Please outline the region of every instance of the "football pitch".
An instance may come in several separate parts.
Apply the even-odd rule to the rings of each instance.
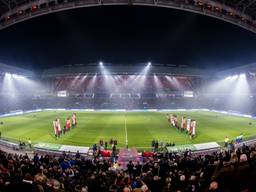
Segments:
[[[181,120],[181,116],[185,116],[186,118],[195,119],[197,122],[196,137],[192,140],[184,133],[179,132],[167,122],[166,112],[85,112],[77,111],[76,113],[78,126],[66,134],[57,139],[55,138],[52,123],[58,116],[61,120],[61,125],[63,128],[66,117],[70,117],[73,111],[44,111],[16,116],[0,118],[0,129],[3,138],[18,141],[26,141],[30,138],[33,144],[40,142],[55,143],[71,145],[86,146],[91,147],[94,143],[98,143],[100,139],[108,141],[112,138],[118,140],[118,147],[124,147],[127,141],[129,147],[147,148],[151,146],[151,141],[156,138],[158,141],[169,142],[177,144],[190,144],[208,142],[212,141],[223,142],[226,135],[231,139],[233,139],[242,133],[245,139],[256,136],[256,120],[248,118],[221,114],[217,113],[201,111],[191,112],[167,112],[178,115],[179,126]]]

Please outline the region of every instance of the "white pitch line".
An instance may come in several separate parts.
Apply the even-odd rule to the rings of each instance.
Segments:
[[[126,115],[125,118],[125,123],[124,121],[125,125],[125,138],[126,148],[128,145],[128,140],[127,127],[126,123],[127,119],[126,121]]]

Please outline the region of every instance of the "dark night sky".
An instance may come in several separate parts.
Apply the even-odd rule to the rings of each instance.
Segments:
[[[48,15],[32,19],[18,24],[4,30],[0,31],[0,62],[27,68],[28,69],[40,69],[71,64],[97,62],[100,60],[116,64],[133,64],[150,61],[154,63],[168,63],[193,66],[197,67],[225,69],[231,67],[250,63],[256,61],[256,35],[241,28],[219,20],[208,17],[186,12],[171,9],[148,7],[122,6],[107,6],[100,7],[77,9]]]

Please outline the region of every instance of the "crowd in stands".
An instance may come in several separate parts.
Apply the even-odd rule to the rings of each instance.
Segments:
[[[228,111],[233,109],[226,106],[227,101],[224,99],[220,99],[216,102],[214,98],[205,98],[201,97],[191,98],[174,97],[158,98],[154,97],[148,98],[141,97],[140,99],[132,98],[111,98],[107,97],[105,98],[101,97],[89,98],[80,97],[76,98],[72,97],[60,98],[55,96],[51,96],[39,98],[34,98],[26,96],[19,97],[16,101],[12,101],[12,98],[3,98],[0,93],[0,114],[9,113],[18,110],[30,110],[50,108],[55,109],[53,108],[80,109],[144,109],[194,109],[203,108]],[[249,102],[244,104],[240,110],[234,110],[246,114],[256,114],[255,107],[256,107],[256,103],[253,99]],[[243,110],[242,108],[247,108]]]
[[[40,156],[36,153],[32,159],[27,154],[21,155],[9,154],[0,150],[0,192],[12,191],[60,192],[139,192],[256,192],[256,146],[244,146],[236,151],[230,151],[216,152],[212,154],[202,155],[196,155],[188,151],[181,153],[172,153],[164,155],[157,154],[151,158],[146,158],[139,162],[130,162],[125,170],[120,168],[111,158],[105,159],[100,156],[88,157],[83,157],[78,153],[74,156],[64,153],[58,157],[48,155]]]
[[[60,77],[38,80],[44,85],[42,89],[29,89],[29,86],[25,89],[21,86],[15,86],[15,95],[13,91],[6,92],[3,88],[3,76],[0,75],[0,114],[9,113],[18,110],[28,110],[50,108],[85,109],[169,109],[184,108],[188,109],[193,108],[203,108],[228,111],[229,110],[238,111],[247,114],[256,114],[255,108],[256,106],[253,95],[243,100],[242,105],[229,105],[231,96],[223,93],[211,93],[201,90],[202,86],[210,85],[211,81],[204,80],[198,77],[178,76],[174,77],[162,75],[157,75],[157,81],[153,75],[145,77],[141,86],[138,79],[133,81],[130,75],[114,75],[111,79],[110,84],[106,84],[104,76],[97,76],[95,83],[93,75],[85,78],[80,76]],[[57,97],[57,91],[67,90],[67,97]],[[184,91],[193,91],[194,97],[188,98],[184,97]]]
[[[3,78],[0,78],[0,102],[1,106],[0,110],[0,114],[12,112],[16,110],[31,110],[41,108],[75,108],[114,109],[136,109],[159,108],[164,108],[168,106],[169,108],[184,107],[185,102],[174,101],[174,97],[182,98],[184,90],[194,90],[196,86],[192,77],[175,77],[175,79],[170,77],[169,80],[164,76],[158,76],[158,80],[161,85],[161,90],[159,90],[159,86],[156,84],[153,76],[148,76],[143,81],[143,86],[141,86],[134,80],[136,76],[132,77],[128,75],[117,75],[112,77],[112,84],[106,84],[104,76],[98,76],[95,81],[93,76],[89,76],[86,78],[78,76],[68,77],[58,77],[51,79],[45,79],[40,83],[44,85],[44,88],[37,90],[35,89],[27,91],[30,87],[26,87],[26,91],[20,86],[15,86],[15,95],[13,91],[8,92],[3,88]],[[67,90],[67,97],[63,98],[57,97],[57,91]],[[158,92],[162,94],[157,95]]]
[[[82,93],[89,92],[102,93],[107,92],[111,90],[113,92],[117,90],[121,92],[137,93],[142,91],[147,93],[151,93],[156,92],[159,88],[160,83],[162,90],[169,91],[189,90],[193,90],[198,83],[198,78],[189,76],[166,77],[163,75],[154,76],[150,75],[146,76],[143,80],[143,86],[138,86],[140,81],[142,81],[142,77],[133,75],[134,76],[128,75],[114,75],[110,77],[112,78],[106,80],[105,76],[96,76],[96,80],[94,76],[87,76],[85,79],[83,76],[77,77],[79,76],[57,77],[50,82],[52,85],[54,93],[61,90],[66,90],[69,92]],[[158,82],[156,84],[156,77]]]

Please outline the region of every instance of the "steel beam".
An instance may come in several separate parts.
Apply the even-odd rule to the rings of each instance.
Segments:
[[[210,0],[199,1],[204,3],[202,6],[197,4],[198,0],[194,0],[195,3],[187,3],[190,1],[164,0],[88,0],[66,1],[57,4],[55,1],[47,0],[39,0],[37,1],[30,1],[27,3],[17,7],[11,9],[0,17],[0,30],[20,22],[36,17],[43,15],[66,10],[84,7],[100,6],[115,5],[133,5],[152,6],[168,8],[177,9],[196,13],[216,18],[233,24],[248,30],[256,34],[256,20],[252,17],[244,12],[238,10],[233,7],[228,6],[222,3]],[[249,9],[256,1],[254,0],[247,4],[247,9]],[[22,11],[23,9],[27,11],[22,14],[17,16],[18,11]],[[232,10],[234,15],[232,16],[226,14]],[[55,2],[55,4],[49,7],[49,2]],[[32,6],[37,6],[36,10],[32,10]],[[4,0],[0,0],[6,3],[11,1]],[[226,4],[231,1],[225,0]],[[211,6],[211,9],[207,8],[207,6]],[[243,0],[241,0],[240,3],[241,4]],[[14,15],[16,17],[11,17]],[[26,10],[30,10],[29,12]],[[235,4],[235,2],[232,3]]]

